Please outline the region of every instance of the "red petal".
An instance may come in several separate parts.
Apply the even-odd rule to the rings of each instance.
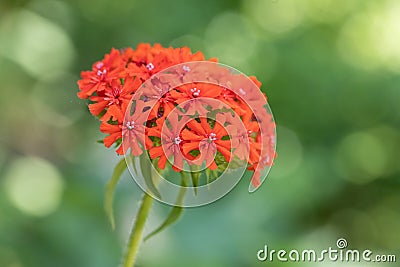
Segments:
[[[188,154],[190,151],[199,149],[199,141],[196,141],[192,142],[186,143],[182,145],[182,150],[184,154]]]

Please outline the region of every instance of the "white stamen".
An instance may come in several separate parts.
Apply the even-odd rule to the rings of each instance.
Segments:
[[[217,140],[216,135],[215,133],[210,133],[208,137],[210,141],[214,141]]]
[[[182,67],[185,72],[189,72],[191,70],[190,67],[189,67],[185,65]]]
[[[197,87],[193,88],[190,90],[193,96],[198,97],[201,91],[202,90],[198,89],[196,88]]]
[[[103,71],[99,70],[97,72],[97,76],[101,76],[106,74],[107,72],[107,71],[105,68]]]
[[[146,66],[146,68],[150,71],[152,71],[154,69],[154,65],[152,63],[148,63]]]
[[[178,145],[182,142],[182,139],[178,136],[174,138],[174,143]]]
[[[136,122],[132,121],[128,122],[130,121],[126,122],[126,126],[128,129],[129,130],[135,129],[134,128],[134,123]]]
[[[242,88],[240,88],[239,91],[241,95],[246,95],[246,93],[244,89]]]

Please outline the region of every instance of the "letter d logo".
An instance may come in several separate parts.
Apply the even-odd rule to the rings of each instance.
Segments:
[[[259,261],[265,261],[268,257],[268,246],[266,245],[265,244],[264,249],[258,251],[257,256],[257,257]]]

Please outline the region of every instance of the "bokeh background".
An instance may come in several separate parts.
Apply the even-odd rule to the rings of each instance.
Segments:
[[[233,0],[229,1],[147,0],[85,0],[0,0],[0,267],[117,267],[142,193],[126,172],[117,189],[116,204],[117,230],[112,232],[103,210],[104,187],[118,158],[114,152],[95,142],[104,136],[98,130],[99,123],[87,112],[87,104],[76,98],[79,71],[87,69],[113,47],[135,46],[140,42],[160,43],[166,46],[188,46],[250,75],[257,75],[267,95],[278,126],[278,157],[269,177],[260,190],[253,194],[247,192],[248,180],[244,179],[231,193],[219,201],[205,207],[188,209],[179,223],[145,243],[140,252],[138,266],[184,266],[201,267],[282,266],[288,263],[259,262],[255,254],[266,244],[275,249],[321,249],[335,246],[337,238],[346,237],[351,248],[370,249],[376,253],[400,255],[400,104],[400,2],[395,0],[369,1],[303,0]],[[157,202],[145,231],[153,230],[166,215],[170,207]],[[292,264],[296,266],[364,266],[362,262],[350,264],[322,262]],[[367,266],[397,266],[396,263],[378,264],[371,263]]]

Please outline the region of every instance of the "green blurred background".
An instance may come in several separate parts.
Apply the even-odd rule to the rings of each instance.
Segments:
[[[303,0],[239,0],[227,1],[150,0],[146,1],[132,0],[113,1],[105,0],[0,0],[0,267],[117,267],[142,192],[126,172],[117,189],[116,204],[117,231],[112,232],[103,210],[104,187],[118,159],[114,152],[95,142],[104,136],[98,130],[99,123],[88,113],[86,103],[76,98],[78,73],[87,69],[113,47],[135,46],[140,42],[160,43],[166,46],[188,46],[250,75],[257,75],[267,95],[278,126],[278,158],[266,182],[255,194],[248,194],[247,189],[249,180],[245,178],[232,192],[219,201],[205,207],[188,209],[179,223],[145,243],[140,252],[138,266],[210,266],[214,267],[243,266],[281,266],[285,263],[257,262],[256,253],[266,244],[275,249],[316,249],[334,247],[337,239],[343,237],[347,239],[351,248],[370,249],[376,253],[400,255],[400,126],[400,2],[395,0],[367,1]],[[153,230],[167,214],[169,207],[157,202],[145,231]],[[323,262],[292,264],[296,266],[361,266],[365,265]],[[367,266],[398,266],[395,264],[371,264]]]

